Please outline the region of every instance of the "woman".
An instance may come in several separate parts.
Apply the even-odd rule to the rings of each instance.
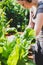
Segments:
[[[36,46],[35,46],[35,63],[36,63],[36,65],[43,65],[43,0],[31,0],[31,2],[33,2],[34,4],[36,4],[37,7],[37,12],[36,12],[36,20],[35,20],[35,23],[32,21],[32,16],[34,19],[33,14],[31,13],[31,18],[30,18],[29,27],[34,28],[35,32],[36,32]],[[30,1],[30,0],[29,0]]]

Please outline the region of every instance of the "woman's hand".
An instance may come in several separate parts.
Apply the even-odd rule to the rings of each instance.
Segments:
[[[30,19],[28,27],[31,28],[33,28],[34,30],[35,22],[34,23],[35,19],[34,18],[35,14],[32,8],[30,10]]]

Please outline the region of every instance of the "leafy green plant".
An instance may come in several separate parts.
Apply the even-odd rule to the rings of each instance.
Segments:
[[[9,42],[6,37],[5,34],[6,34],[6,30],[7,26],[9,23],[10,22],[13,20],[11,19],[8,21],[7,22],[6,13],[4,11],[4,7],[2,10],[0,7],[0,59],[1,65],[7,65],[7,60],[9,55],[13,49],[13,48],[16,43],[15,41]],[[15,31],[16,30],[17,33],[17,30],[16,29],[13,30]]]
[[[16,44],[13,49],[13,50],[9,56],[8,61],[7,60],[8,65],[25,65],[29,62],[28,59],[28,50],[30,46],[32,39],[36,38],[35,37],[34,32],[34,30],[30,29],[26,29],[23,35],[16,38]],[[28,40],[27,37],[24,36],[27,35],[28,36]],[[28,35],[27,33],[28,31]],[[31,33],[32,31],[32,35]],[[25,34],[25,32],[26,32],[26,33]]]

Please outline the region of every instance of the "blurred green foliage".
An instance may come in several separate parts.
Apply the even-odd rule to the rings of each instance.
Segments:
[[[29,29],[28,28],[24,31],[24,30],[27,24],[28,24],[28,17],[27,17],[27,11],[29,13],[29,10],[24,8],[24,7],[21,6],[22,6],[16,3],[16,1],[15,0],[2,0],[2,2],[0,2],[0,65],[20,65],[23,64],[23,65],[27,65],[28,63],[30,61],[28,60],[28,49],[29,49],[32,40],[33,40],[33,38],[36,38],[34,37],[35,35],[34,35],[34,30],[31,29]],[[16,29],[14,29],[16,31],[16,34],[14,35],[14,38],[12,42],[9,42],[8,39],[6,38],[5,33],[6,33],[6,29],[10,22],[10,26],[12,26],[13,27],[12,25],[14,25],[14,27],[16,27],[17,28],[17,30]],[[24,31],[24,34],[21,35],[18,34],[17,30],[19,31]],[[11,32],[11,29],[8,31]],[[15,64],[11,64],[14,63],[15,60]],[[9,63],[9,61],[11,62]],[[11,25],[12,24],[12,25]],[[13,29],[12,30],[13,30]],[[10,57],[11,56],[11,57]],[[28,61],[27,61],[28,60]]]
[[[28,24],[29,22],[29,9],[24,8],[23,6],[19,4],[14,0],[2,0],[2,2],[0,4],[0,8],[2,8],[3,9],[4,7],[4,11],[6,14],[7,21],[10,21],[8,20],[12,19],[12,22],[10,22],[10,27],[16,27],[18,31],[24,31],[24,30]]]

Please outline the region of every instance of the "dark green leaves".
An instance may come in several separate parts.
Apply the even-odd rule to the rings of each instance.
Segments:
[[[2,6],[1,7],[4,11],[6,14],[7,21],[9,21],[11,19],[13,19],[11,23],[10,21],[10,24],[9,23],[10,27],[16,27],[18,31],[24,31],[29,22],[29,9],[27,9],[22,6],[15,1],[17,0],[3,0],[2,2]],[[15,4],[15,2],[16,2],[16,3]]]

